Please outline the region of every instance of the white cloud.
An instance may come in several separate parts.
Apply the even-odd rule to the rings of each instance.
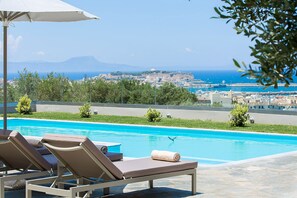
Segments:
[[[15,52],[19,49],[20,45],[21,41],[22,43],[23,37],[21,36],[16,36],[16,37],[12,35],[8,35],[8,47],[10,51]]]
[[[22,41],[23,39],[23,37],[21,36],[16,36],[16,37],[12,35],[8,35],[7,39],[7,43],[8,53],[11,55],[15,55],[19,49]],[[3,42],[1,39],[0,44],[0,51],[4,50],[3,49]],[[2,57],[2,52],[1,55]]]
[[[184,49],[186,52],[186,53],[198,55],[199,53],[197,50],[187,47]]]
[[[194,51],[192,49],[187,47],[186,49],[185,47],[185,51],[189,53],[192,53]]]
[[[43,51],[37,51],[35,54],[39,56],[44,56],[45,54],[45,52]]]

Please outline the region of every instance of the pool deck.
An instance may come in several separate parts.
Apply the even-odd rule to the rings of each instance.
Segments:
[[[132,198],[136,197],[147,198],[153,197],[160,198],[183,197],[216,198],[216,197],[241,198],[249,197],[270,198],[276,198],[283,197],[290,198],[297,197],[297,152],[287,155],[279,155],[258,160],[253,160],[238,164],[234,164],[223,166],[210,167],[202,166],[198,168],[197,187],[198,194],[191,197],[190,188],[190,177],[188,176],[175,177],[166,179],[158,180],[155,183],[155,188],[151,190],[147,190],[147,182],[131,184],[111,189],[111,193],[115,194],[107,197],[120,198]],[[18,190],[20,191],[6,192],[6,198],[24,197],[24,190]],[[53,197],[37,193],[32,196],[40,198],[46,198]],[[100,197],[101,191],[94,193],[94,197]]]

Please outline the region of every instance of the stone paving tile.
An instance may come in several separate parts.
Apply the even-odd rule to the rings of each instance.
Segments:
[[[197,195],[191,197],[190,187],[190,176],[183,176],[164,179],[155,181],[155,189],[148,189],[148,183],[146,182],[131,184],[110,189],[112,194],[112,195],[106,197],[115,198],[152,198],[150,197],[159,198],[192,197],[205,198],[258,198],[297,198],[297,153],[284,156],[279,156],[271,158],[261,159],[261,160],[226,166],[212,167],[198,167],[197,186]],[[6,198],[20,198],[24,197],[24,190],[18,190],[20,191],[6,192]],[[52,198],[52,196],[48,196],[40,193],[33,193],[34,197],[43,198]],[[99,190],[94,193],[92,197],[100,197],[103,193]]]

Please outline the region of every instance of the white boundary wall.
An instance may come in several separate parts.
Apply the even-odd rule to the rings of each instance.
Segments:
[[[156,108],[160,111],[165,118],[168,113],[174,118],[191,119],[210,120],[214,121],[227,122],[229,119],[229,111],[202,110],[175,109],[160,109]],[[291,115],[259,113],[249,113],[254,119],[256,123],[271,124],[293,125],[297,125],[297,115]],[[99,114],[106,115],[133,116],[138,116],[140,117],[145,115],[147,108],[143,108],[123,107],[99,106],[92,106],[92,113],[95,109]],[[36,104],[36,112],[61,112],[78,113],[80,105],[72,105],[50,104]]]

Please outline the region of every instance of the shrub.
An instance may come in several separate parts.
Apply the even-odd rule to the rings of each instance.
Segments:
[[[26,94],[20,98],[16,108],[15,109],[18,113],[23,114],[31,114],[31,102],[32,102],[30,98],[29,98],[27,94]]]
[[[235,104],[235,105],[232,111],[231,109],[230,116],[230,120],[229,122],[231,126],[235,126],[242,127],[246,125],[249,118],[248,111],[248,107],[247,105]]]
[[[85,104],[79,108],[80,113],[80,117],[83,118],[90,118],[91,116],[91,105],[88,103]]]
[[[145,116],[146,116],[147,120],[150,122],[159,122],[161,121],[161,117],[162,117],[161,113],[155,109],[149,108]]]

